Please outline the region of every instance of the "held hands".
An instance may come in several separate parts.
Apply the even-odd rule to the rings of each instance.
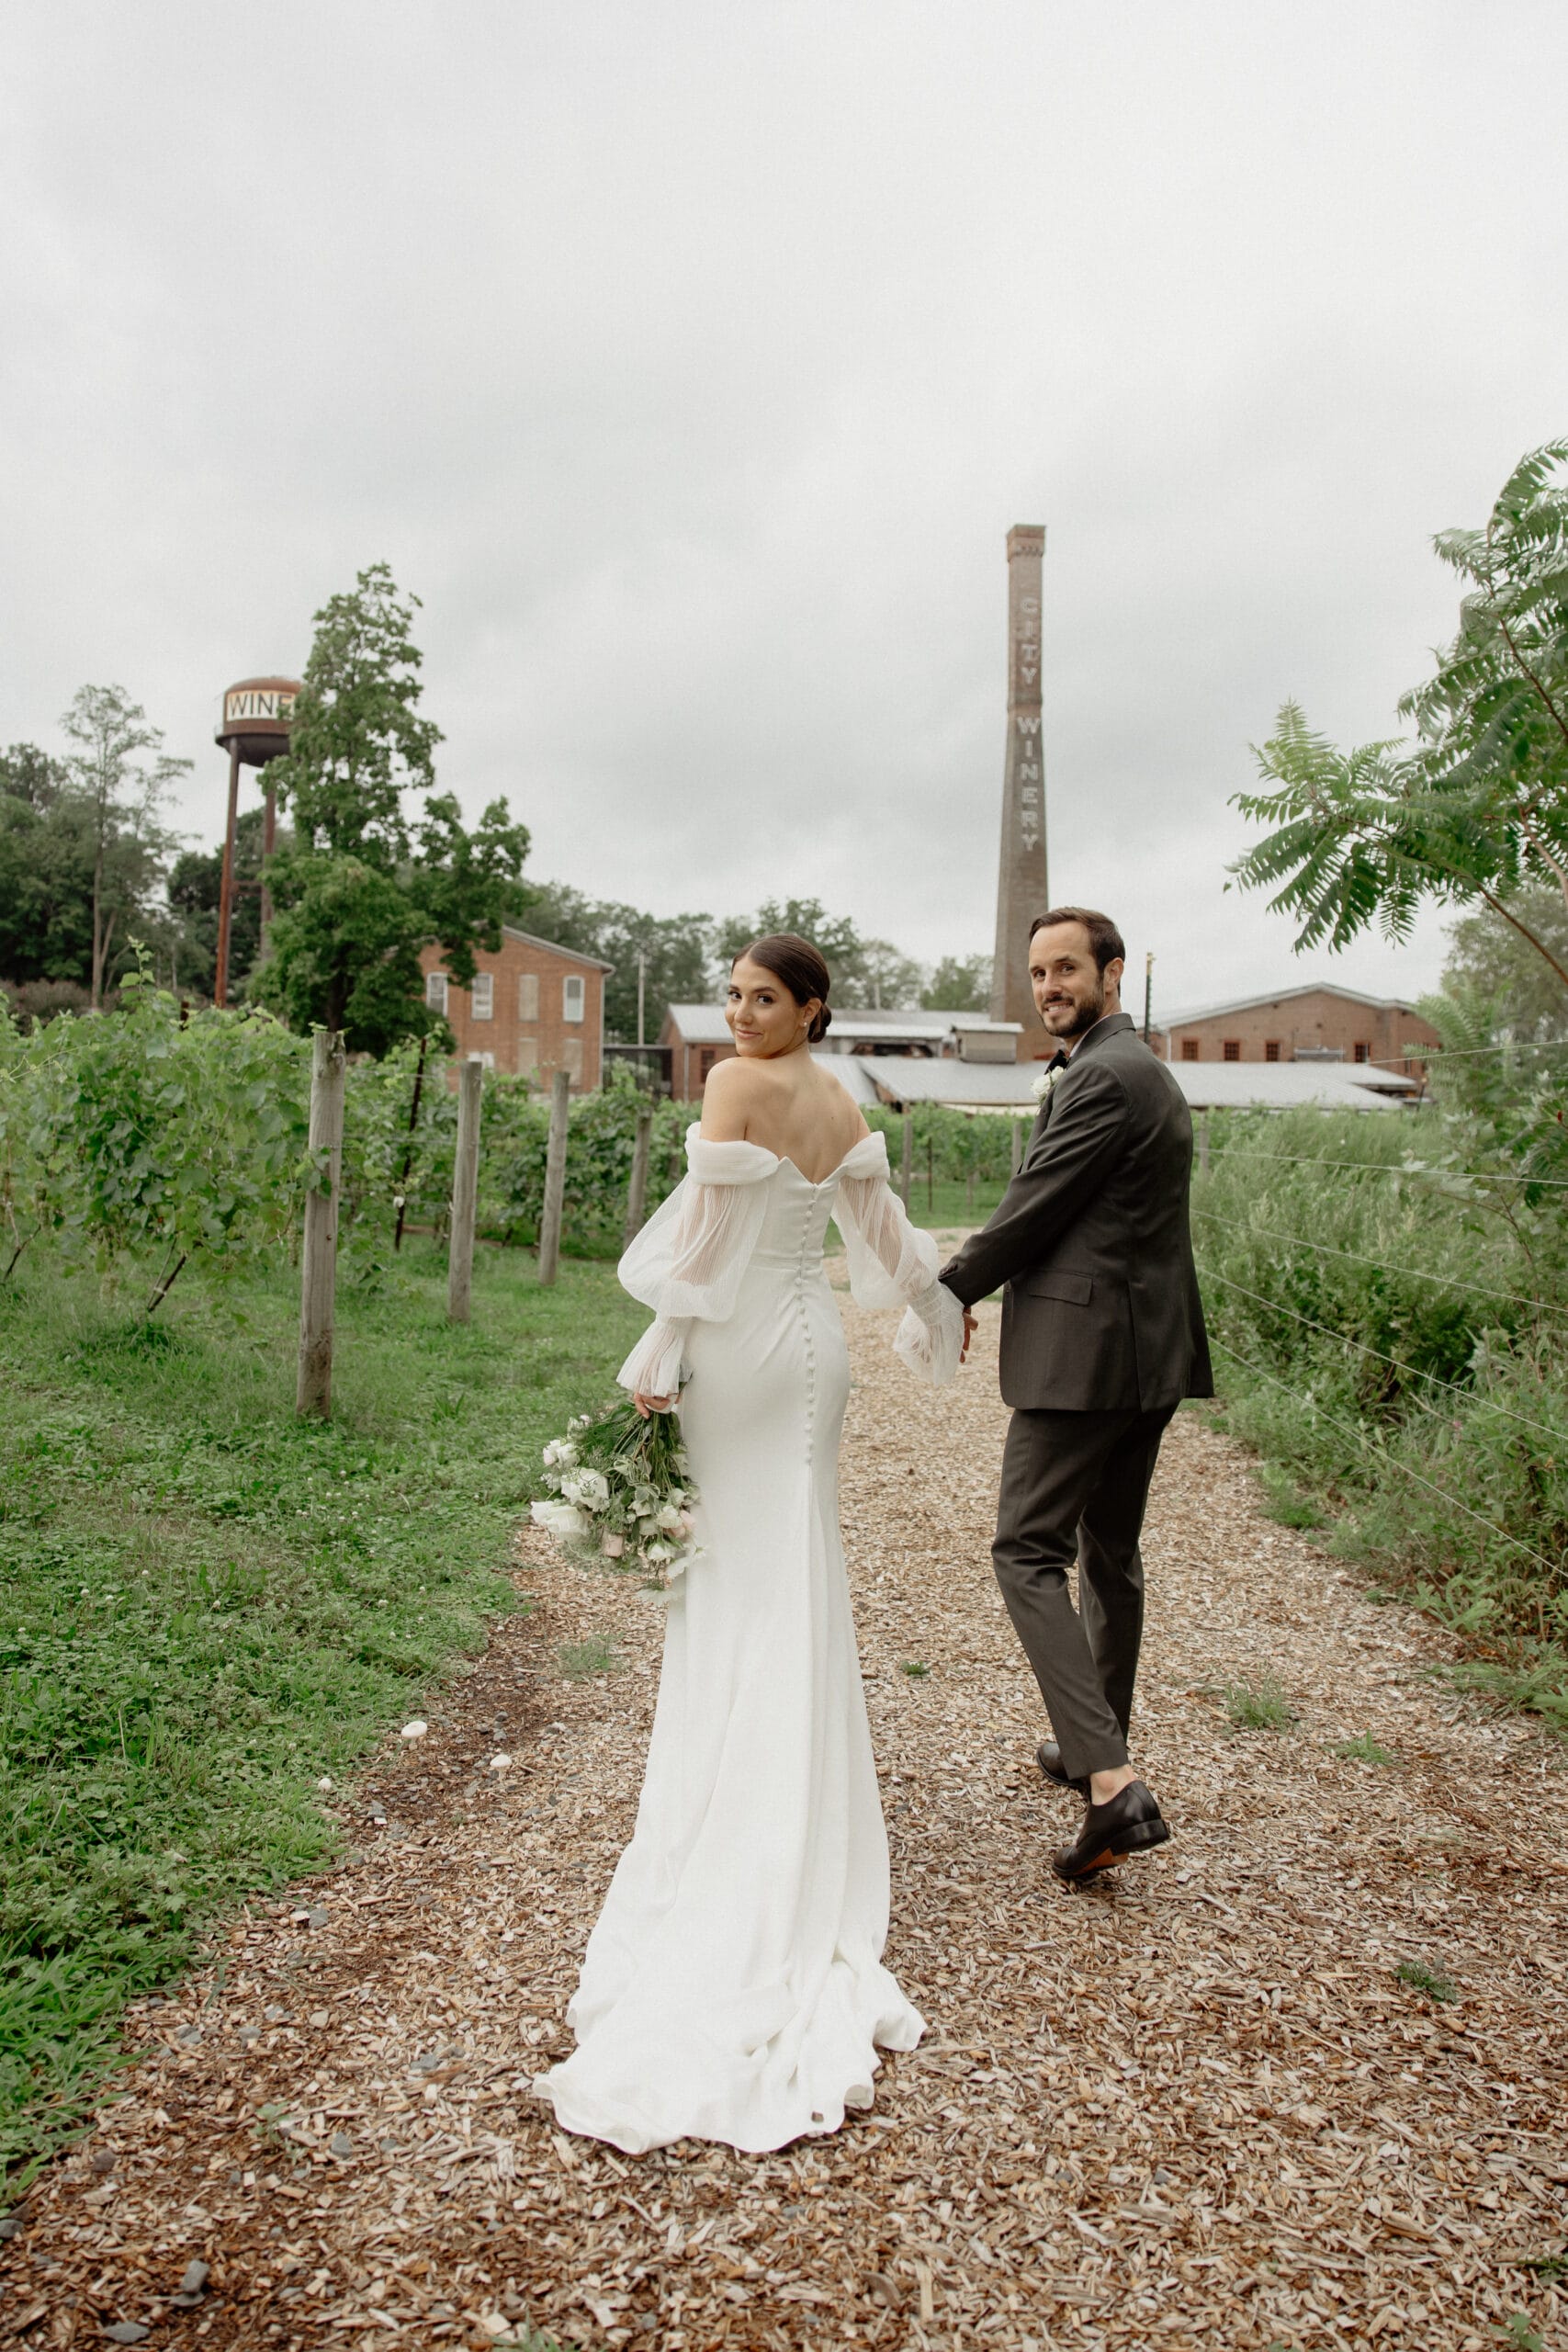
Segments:
[[[964,1310],[964,1339],[959,1360],[960,1363],[966,1362],[972,1341],[978,1327],[977,1318],[966,1306]]]
[[[673,1396],[651,1396],[640,1391],[633,1391],[633,1402],[639,1416],[646,1419],[655,1412],[666,1412],[673,1409],[677,1400]]]

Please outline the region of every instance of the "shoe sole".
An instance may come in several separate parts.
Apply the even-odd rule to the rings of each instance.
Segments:
[[[1170,1833],[1168,1824],[1161,1818],[1130,1826],[1113,1848],[1107,1848],[1097,1857],[1077,1869],[1066,1871],[1054,1862],[1057,1875],[1069,1883],[1076,1883],[1112,1867],[1134,1853],[1145,1851],[1169,1840]]]

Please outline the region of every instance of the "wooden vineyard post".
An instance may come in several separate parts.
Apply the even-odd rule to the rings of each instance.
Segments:
[[[538,1281],[542,1286],[553,1286],[558,1277],[567,1154],[570,1080],[568,1072],[558,1069],[553,1079],[543,1203],[538,1250]]]
[[[649,1151],[654,1114],[651,1105],[638,1108],[636,1124],[623,1244],[628,1247],[644,1224],[649,1170]]]
[[[306,1193],[302,1236],[300,1312],[297,1385],[297,1414],[326,1417],[330,1414],[335,1301],[335,1270],[346,1058],[342,1033],[316,1031],[312,1043],[309,1148],[317,1163],[327,1155],[321,1186]]]
[[[934,1210],[934,1134],[928,1132],[926,1182],[928,1215]]]
[[[912,1113],[907,1108],[902,1114],[901,1164],[900,1187],[903,1203],[907,1215],[910,1207],[912,1195],[913,1131]]]
[[[1210,1145],[1209,1114],[1205,1112],[1200,1115],[1198,1126],[1198,1155],[1200,1174],[1206,1179],[1210,1171]]]
[[[448,1319],[462,1324],[470,1320],[472,1269],[475,1237],[482,1096],[483,1063],[471,1058],[461,1067],[449,1244]]]

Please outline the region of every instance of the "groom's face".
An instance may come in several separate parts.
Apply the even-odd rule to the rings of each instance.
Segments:
[[[1087,931],[1081,923],[1068,922],[1037,929],[1030,944],[1030,978],[1034,1001],[1047,1029],[1062,1043],[1071,1045],[1107,1013],[1118,1009],[1122,961],[1114,958],[1100,971]]]

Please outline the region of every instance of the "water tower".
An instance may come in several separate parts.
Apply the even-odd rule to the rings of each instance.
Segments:
[[[240,769],[243,764],[262,768],[288,751],[294,702],[301,688],[298,680],[271,676],[243,680],[227,689],[222,699],[222,715],[215,740],[230,751],[230,773],[226,830],[221,876],[214,1001],[219,1007],[226,1003],[227,996]],[[276,796],[269,788],[265,795],[263,843],[265,855],[272,854],[276,836]],[[264,939],[271,910],[264,884],[262,900],[262,923]]]

